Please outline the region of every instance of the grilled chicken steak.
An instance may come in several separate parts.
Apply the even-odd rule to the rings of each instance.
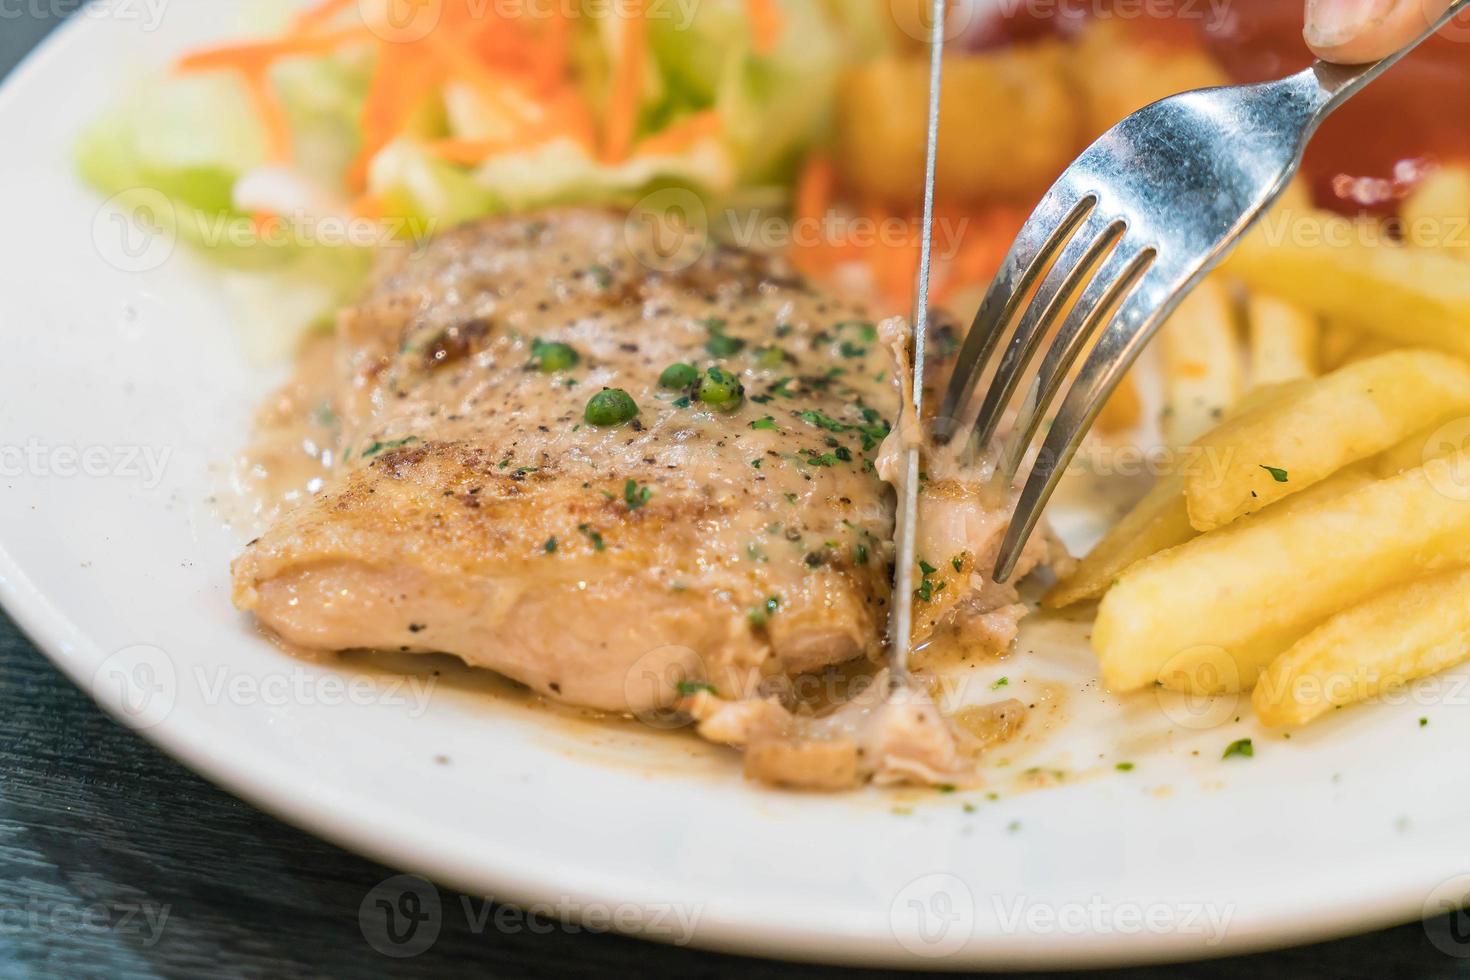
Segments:
[[[640,713],[679,705],[702,719],[708,737],[750,747],[752,774],[777,782],[829,786],[869,778],[952,778],[953,746],[941,732],[912,737],[915,723],[940,728],[939,715],[921,695],[892,710],[874,711],[861,736],[813,730],[778,705],[784,680],[879,652],[888,615],[893,501],[874,464],[899,404],[892,364],[864,310],[813,290],[774,259],[685,237],[669,250],[657,230],[602,211],[571,210],[481,222],[444,234],[413,255],[396,256],[336,331],[331,411],[338,423],[336,460],[325,490],[291,510],[233,564],[235,602],[293,645],[318,650],[365,648],[451,653],[565,702],[608,711]],[[836,741],[845,755],[802,766],[814,743]],[[762,720],[734,724],[728,708],[763,703]]]

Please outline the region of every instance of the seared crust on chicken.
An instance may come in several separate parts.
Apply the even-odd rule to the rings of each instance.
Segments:
[[[638,712],[669,705],[703,683],[728,699],[754,695],[767,678],[819,669],[879,650],[888,614],[892,494],[872,464],[898,405],[889,363],[865,311],[812,290],[776,260],[690,238],[668,251],[653,230],[597,210],[487,220],[440,236],[418,254],[398,258],[339,325],[331,410],[339,421],[338,457],[328,486],[248,547],[233,567],[236,603],[293,644],[312,649],[377,648],[450,652],[566,702],[605,710]],[[614,426],[588,422],[587,401],[605,388],[626,391],[637,415]],[[661,387],[660,376],[673,364],[690,364],[716,397],[743,386],[743,396],[718,405],[701,401],[700,384]]]

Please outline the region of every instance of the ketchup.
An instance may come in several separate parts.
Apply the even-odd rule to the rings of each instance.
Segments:
[[[1445,34],[1432,38],[1330,117],[1311,143],[1302,169],[1318,205],[1347,214],[1393,215],[1406,195],[1436,166],[1450,162],[1470,162],[1470,17],[1461,17]],[[1295,0],[1235,0],[1213,5],[1207,0],[1171,0],[1176,14],[1158,15],[1168,4],[1157,1],[1132,5],[1133,16],[1118,15],[1134,35],[1158,44],[1204,46],[1235,82],[1255,82],[1276,79],[1308,66],[1312,58],[1302,37],[1303,4]],[[1046,36],[1071,36],[1084,27],[1088,16],[1103,16],[1110,7],[1108,0],[1080,0],[1049,5],[1047,16],[1020,12],[1036,5],[1018,4],[1014,12],[977,25],[964,40],[970,51],[1025,42]],[[1140,16],[1138,9],[1155,11]]]

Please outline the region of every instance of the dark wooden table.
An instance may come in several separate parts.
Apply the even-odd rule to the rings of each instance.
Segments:
[[[559,924],[482,913],[482,900],[440,889],[443,926],[432,947],[411,958],[388,958],[373,947],[359,919],[359,906],[372,889],[394,873],[290,828],[214,788],[106,717],[0,615],[0,976],[88,977],[357,975],[535,977],[646,975],[761,978],[862,974],[727,957],[574,930]],[[1423,925],[1415,924],[1368,936],[1268,955],[1141,972],[1163,976],[1222,976],[1411,978],[1470,975],[1470,961],[1439,952]],[[78,4],[72,0],[0,1],[0,76],[36,42]],[[1470,958],[1470,941],[1456,949]]]

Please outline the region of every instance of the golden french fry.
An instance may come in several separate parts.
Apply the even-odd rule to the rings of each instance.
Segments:
[[[1105,433],[1115,433],[1126,432],[1136,427],[1143,418],[1143,403],[1137,382],[1132,372],[1124,376],[1121,382],[1105,403],[1095,422],[1095,427]]]
[[[1217,425],[1239,398],[1243,388],[1242,368],[1230,295],[1222,280],[1212,278],[1201,283],[1184,301],[1163,327],[1163,354],[1165,397],[1164,435],[1169,446],[1185,446]]]
[[[1458,453],[1387,480],[1373,482],[1344,494],[1265,512],[1145,559],[1126,571],[1100,604],[1093,639],[1106,684],[1115,691],[1133,690],[1170,677],[1165,683],[1190,685],[1198,667],[1212,666],[1215,690],[1247,690],[1272,658],[1334,613],[1377,592],[1444,568],[1457,567],[1470,561],[1470,453]]]
[[[1059,581],[1043,598],[1043,604],[1050,608],[1059,608],[1101,596],[1125,570],[1144,558],[1187,541],[1198,534],[1190,524],[1183,494],[1185,474],[1192,468],[1216,465],[1204,452],[1187,449],[1179,452],[1179,471],[1160,476],[1156,486],[1133,507],[1076,566],[1072,573]],[[1257,388],[1244,396],[1221,426],[1227,430],[1273,402],[1301,389],[1307,382],[1296,381]]]
[[[1197,445],[1224,465],[1219,473],[1200,471],[1190,474],[1184,488],[1191,524],[1200,532],[1219,528],[1306,488],[1347,465],[1386,450],[1435,420],[1470,411],[1470,364],[1437,351],[1403,349],[1353,364],[1323,377],[1240,424],[1202,436]]]
[[[1313,377],[1320,373],[1319,350],[1321,339],[1320,323],[1316,317],[1287,302],[1262,294],[1253,294],[1247,298],[1247,314],[1249,337],[1250,378],[1253,386]]]
[[[1406,240],[1416,247],[1441,250],[1460,259],[1470,259],[1470,167],[1448,166],[1434,171],[1409,196],[1402,204],[1401,213]]]
[[[998,201],[1033,202],[1068,164],[1081,144],[1079,110],[1064,67],[1065,49],[1057,43],[1049,42],[947,60],[941,111],[941,140],[937,165],[936,192],[941,202],[953,204]],[[913,209],[915,188],[923,185],[928,67],[927,58],[887,57],[850,69],[839,92],[836,122],[839,166],[845,183],[861,199],[877,199],[906,212]]]
[[[1122,572],[1144,558],[1187,541],[1198,533],[1190,526],[1182,495],[1183,476],[1174,475],[1162,478],[1151,491],[1120,520],[1088,555],[1079,562],[1071,574],[1057,583],[1043,598],[1043,604],[1050,608],[1060,608],[1103,595]]]
[[[1271,726],[1302,725],[1334,708],[1366,700],[1470,659],[1470,570],[1461,569],[1427,578],[1383,593],[1331,617],[1270,663],[1254,690],[1253,699],[1260,721]]]
[[[1093,19],[1071,49],[1068,64],[1083,106],[1087,140],[1096,138],[1131,113],[1155,101],[1182,92],[1224,84],[1229,81],[1219,64],[1202,49],[1158,44],[1118,20]]]
[[[1465,275],[1463,261],[1442,252],[1406,247],[1390,241],[1374,226],[1316,211],[1278,208],[1247,236],[1223,267],[1252,287],[1277,296],[1329,318],[1351,324],[1402,345],[1427,346],[1470,356],[1470,276]]]

